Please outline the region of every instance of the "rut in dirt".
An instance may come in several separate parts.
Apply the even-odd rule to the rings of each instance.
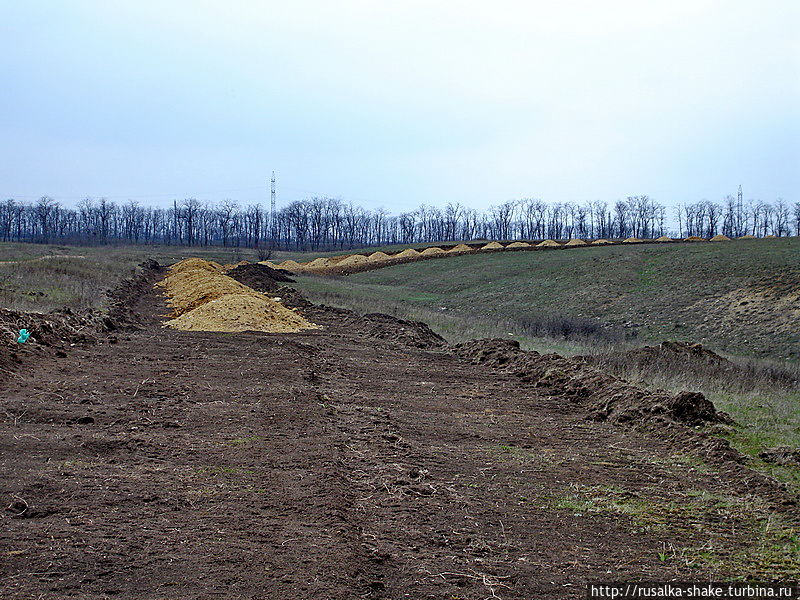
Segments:
[[[796,507],[788,493],[751,472],[714,444],[644,401],[640,422],[619,423],[613,409],[599,421],[591,390],[559,382],[572,363],[539,363],[544,359],[489,345],[481,355],[473,346],[455,350],[421,324],[312,306],[286,288],[279,294],[324,329],[291,334],[218,334],[161,329],[165,304],[151,289],[160,272],[152,269],[141,282],[129,311],[136,327],[22,368],[2,384],[2,436],[2,496],[9,506],[3,516],[1,589],[5,597],[150,598],[584,598],[586,581],[625,579],[669,580],[728,576],[753,544],[754,518],[770,514],[771,523],[796,521]],[[781,563],[772,559],[751,572],[782,577]],[[710,548],[721,561],[704,561],[697,550]]]

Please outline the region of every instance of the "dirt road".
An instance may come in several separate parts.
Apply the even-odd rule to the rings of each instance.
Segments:
[[[292,335],[195,333],[161,329],[162,301],[151,292],[140,295],[133,309],[145,321],[141,331],[115,335],[23,368],[0,387],[4,420],[0,426],[3,513],[0,537],[0,595],[4,598],[192,598],[337,599],[374,598],[523,599],[584,597],[586,581],[697,579],[747,574],[778,577],[793,573],[793,546],[778,535],[797,519],[796,508],[780,494],[751,493],[739,466],[716,464],[686,445],[686,437],[654,426],[636,428],[588,420],[587,413],[545,387],[459,359],[422,330],[390,321],[359,327],[357,318],[317,309],[312,316],[325,329]]]

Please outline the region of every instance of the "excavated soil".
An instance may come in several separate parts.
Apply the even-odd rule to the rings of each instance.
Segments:
[[[248,264],[234,268],[225,274],[242,284],[261,292],[270,292],[279,287],[285,283],[290,283],[294,281],[285,271],[261,264]]]
[[[355,598],[538,599],[584,598],[586,582],[607,580],[698,581],[746,574],[763,580],[794,572],[750,559],[770,541],[739,506],[760,506],[774,531],[799,519],[795,499],[775,482],[746,469],[736,451],[687,425],[725,420],[703,398],[648,394],[578,361],[526,353],[507,341],[482,340],[452,348],[423,324],[314,306],[286,287],[276,293],[325,328],[293,334],[188,332],[162,328],[166,303],[152,285],[165,273],[153,267],[128,286],[127,307],[114,335],[103,334],[56,355],[48,351],[23,357],[0,384],[0,497],[4,507],[0,537],[0,598],[63,598],[351,600]]]

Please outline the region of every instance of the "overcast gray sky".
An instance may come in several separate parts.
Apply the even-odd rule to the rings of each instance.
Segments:
[[[607,199],[646,192],[662,203],[720,198],[743,184],[746,197],[800,199],[800,4],[796,0],[521,2],[410,1],[146,2],[0,0],[0,196],[28,200],[48,193],[68,205],[87,195],[163,205],[173,198],[236,199],[244,203],[266,201],[269,171],[277,171],[280,203],[312,195],[331,195],[396,213],[419,204],[458,201],[478,209],[523,196],[555,201]]]

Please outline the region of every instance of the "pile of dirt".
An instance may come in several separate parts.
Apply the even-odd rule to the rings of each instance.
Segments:
[[[727,241],[731,241],[731,238],[723,234],[719,234],[714,236],[708,241],[716,242]]]
[[[445,251],[438,247],[431,247],[424,249],[420,254],[423,256],[430,256],[435,255],[444,254]]]
[[[164,289],[168,299],[167,303],[173,310],[172,316],[176,317],[201,305],[226,295],[258,295],[258,292],[219,272],[209,271],[204,269],[186,270],[181,269],[170,271],[166,278],[155,285]]]
[[[167,322],[168,326],[179,330],[194,331],[235,332],[256,331],[279,333],[294,333],[302,330],[320,328],[273,300],[262,295],[238,294],[228,294],[205,303],[190,311],[184,313],[180,316]]]
[[[656,242],[671,242],[673,241],[672,238],[671,238],[667,236],[662,236],[660,237],[655,239]]]
[[[0,347],[4,348],[3,355],[12,354],[19,350],[27,349],[36,344],[49,347],[92,341],[96,332],[105,328],[102,313],[95,311],[76,312],[66,308],[46,313],[19,311],[0,308]],[[26,342],[21,344],[16,341],[21,329],[27,329],[31,335]]]
[[[501,250],[504,248],[503,245],[495,241],[492,241],[481,247],[481,250]]]
[[[725,414],[717,411],[711,402],[698,392],[682,392],[674,396],[662,391],[649,391],[607,374],[580,359],[567,359],[554,354],[546,355],[521,350],[517,341],[497,339],[471,341],[457,345],[453,348],[457,355],[476,364],[481,364],[500,369],[563,397],[588,410],[594,420],[609,420],[617,422],[644,422],[652,420],[666,420],[691,425],[710,423],[730,423],[730,418]]]
[[[190,271],[199,269],[203,270],[221,272],[225,269],[221,264],[212,261],[208,261],[200,258],[187,258],[175,264],[170,267],[170,272],[174,274],[186,271]]]
[[[304,264],[308,268],[324,268],[330,266],[330,262],[328,258],[320,257]]]
[[[553,240],[549,239],[547,239],[538,244],[537,247],[553,247],[551,248],[561,247],[561,244]]]
[[[524,242],[516,241],[518,242],[513,242],[509,244],[509,245],[505,247],[509,249],[518,248],[527,248],[531,247],[531,244]]]
[[[384,252],[378,251],[373,253],[368,257],[369,261],[374,262],[379,262],[389,260],[390,256]]]
[[[748,235],[741,236],[738,238],[736,239],[745,240],[753,240],[758,239],[757,237],[753,235],[747,234]]]
[[[348,256],[336,264],[336,266],[344,267],[348,266],[357,265],[369,262],[369,260],[365,255],[355,254]]]
[[[291,272],[300,271],[304,270],[305,266],[293,260],[289,259],[289,260],[284,261],[278,265],[279,268],[287,270]]]
[[[188,270],[184,260],[171,267],[166,277],[155,285],[164,289],[174,316],[166,325],[175,329],[231,332],[240,331],[293,332],[317,327],[302,317],[261,293],[214,269],[210,269],[195,260],[192,264],[195,268]],[[247,272],[257,267],[262,270],[270,268],[263,265],[244,265],[238,268]]]
[[[688,237],[684,239],[684,241],[689,242],[704,242],[709,241],[704,238],[697,236],[693,235]]]
[[[449,252],[453,253],[460,252],[468,252],[473,251],[473,248],[465,244],[462,243],[455,246],[448,251]]]
[[[630,237],[624,240],[623,239],[623,243],[641,243],[643,240],[634,237]]]
[[[594,245],[607,245],[612,243],[608,240],[604,239],[598,239],[594,241],[591,243]]]
[[[284,283],[289,282],[295,282],[285,272],[262,264],[247,264],[234,268],[225,274],[240,283],[257,291],[262,292],[269,292],[279,287]]]
[[[396,259],[401,259],[414,258],[419,256],[420,254],[418,251],[412,248],[408,248],[397,254],[391,256],[391,258]]]
[[[571,239],[564,245],[570,247],[587,245],[585,241],[581,239]]]
[[[248,265],[250,264],[249,261],[243,260],[237,263],[233,264],[227,264],[222,266],[222,270],[226,273],[231,270],[238,267]]]

